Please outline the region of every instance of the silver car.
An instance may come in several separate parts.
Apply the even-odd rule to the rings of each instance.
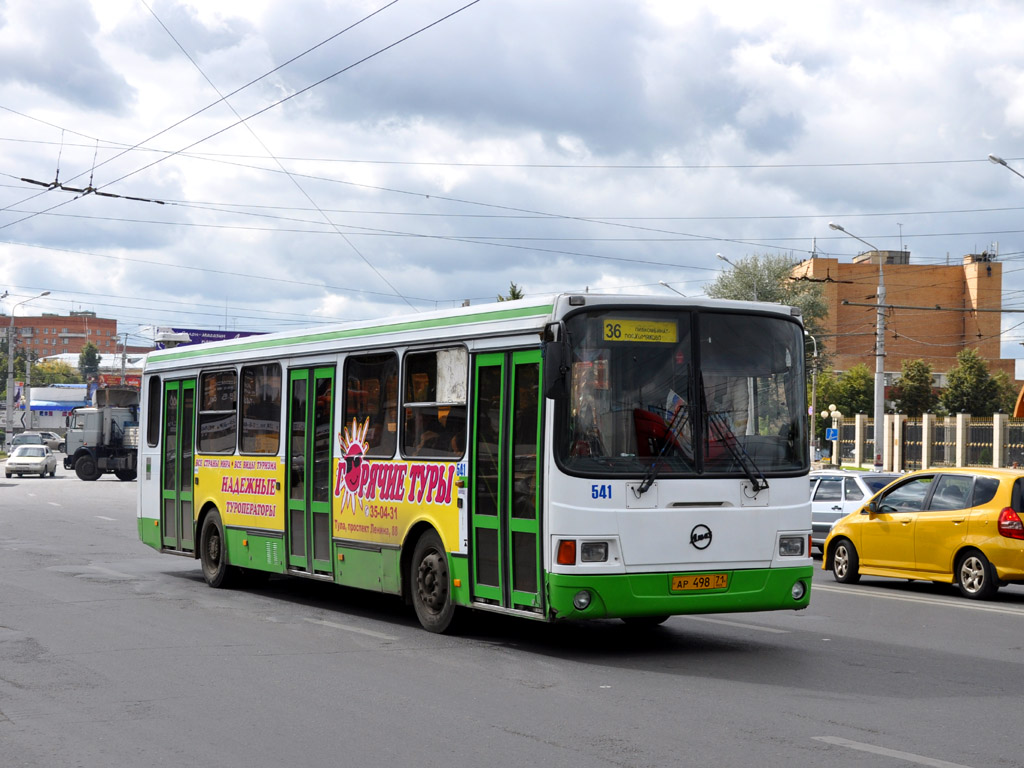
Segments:
[[[812,545],[822,550],[826,538],[832,527],[838,519],[858,509],[879,490],[901,476],[894,473],[861,472],[842,470],[822,470],[810,472],[810,486],[812,513]]]
[[[56,457],[47,445],[26,445],[17,445],[8,457],[5,464],[5,476],[10,479],[14,473],[20,476],[27,474],[37,474],[43,478],[48,472],[51,477],[55,476],[56,468]]]
[[[38,433],[43,440],[44,443],[53,451],[62,451],[64,447],[64,438],[57,433],[50,431],[38,430]]]

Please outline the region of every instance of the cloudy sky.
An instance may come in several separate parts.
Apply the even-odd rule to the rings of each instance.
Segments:
[[[962,254],[996,249],[1004,266],[1004,307],[1024,307],[1024,179],[986,160],[994,152],[1024,174],[1024,6],[1017,2],[702,2],[615,0],[0,0],[0,289],[11,293],[3,308],[46,289],[52,293],[17,312],[95,310],[132,334],[147,325],[270,330],[493,301],[514,280],[528,295],[564,291],[664,293],[660,280],[689,295],[700,295],[729,260],[765,253],[851,257],[865,246],[827,227],[832,220],[881,249],[908,248],[914,264],[959,263]],[[1022,315],[1005,316],[1003,356],[1024,358]],[[90,187],[117,197],[68,191]]]

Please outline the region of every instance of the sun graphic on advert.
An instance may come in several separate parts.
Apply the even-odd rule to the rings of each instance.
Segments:
[[[369,419],[365,420],[361,427],[353,417],[351,429],[346,426],[338,436],[341,452],[343,465],[338,468],[344,479],[344,489],[341,504],[341,509],[351,508],[353,512],[357,509],[360,491],[370,470],[365,460],[365,453],[368,448],[366,438],[369,428]]]

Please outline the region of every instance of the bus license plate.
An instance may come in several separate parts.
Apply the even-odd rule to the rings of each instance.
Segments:
[[[728,587],[728,573],[713,573],[711,574],[696,574],[678,575],[672,577],[671,588],[672,591],[684,591],[701,590],[724,589]]]

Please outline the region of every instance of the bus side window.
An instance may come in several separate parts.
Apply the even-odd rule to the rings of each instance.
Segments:
[[[148,383],[148,407],[146,427],[147,435],[147,443],[149,447],[155,447],[159,444],[160,432],[160,420],[162,401],[161,377],[152,375]]]
[[[357,434],[365,428],[364,444],[366,457],[389,458],[394,456],[397,440],[397,402],[398,358],[395,352],[369,355],[351,356],[345,361],[345,400],[343,406],[343,427]]]
[[[280,443],[282,395],[282,377],[280,365],[276,363],[242,367],[242,407],[241,416],[242,430],[240,448],[242,453],[272,455],[277,453]]]
[[[204,453],[233,453],[236,444],[237,422],[237,374],[235,369],[205,373],[201,376],[198,439],[198,451]]]
[[[423,458],[455,459],[463,457],[467,424],[467,396],[468,354],[464,348],[453,348],[422,353],[411,353],[406,356],[403,385],[403,428],[402,447],[404,455]]]

